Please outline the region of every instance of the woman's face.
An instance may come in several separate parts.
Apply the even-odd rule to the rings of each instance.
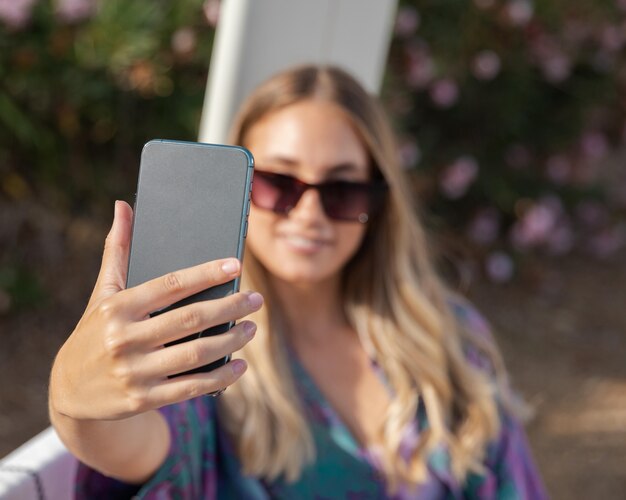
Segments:
[[[368,181],[370,176],[368,154],[343,112],[337,105],[322,100],[306,100],[271,113],[252,126],[246,138],[246,145],[253,153],[257,170],[291,175],[309,184],[316,184],[329,180]],[[315,284],[339,276],[344,266],[357,251],[365,233],[366,225],[356,222],[343,222],[330,219],[325,213],[316,189],[308,189],[286,216],[252,205],[249,218],[248,247],[272,275],[285,282],[301,285]]]

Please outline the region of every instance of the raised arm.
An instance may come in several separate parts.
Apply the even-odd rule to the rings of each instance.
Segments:
[[[240,263],[234,259],[215,261],[173,273],[127,290],[125,286],[133,210],[124,202],[116,202],[114,223],[106,240],[101,269],[89,303],[79,323],[60,350],[52,368],[49,395],[49,407],[51,422],[70,451],[86,464],[108,475],[129,483],[143,483],[156,471],[167,455],[170,443],[167,425],[157,408],[189,399],[221,389],[235,382],[246,371],[244,360],[234,360],[216,370],[173,378],[168,377],[206,364],[238,350],[253,338],[256,326],[250,321],[242,321],[227,333],[164,347],[168,343],[209,327],[241,318],[262,307],[262,297],[256,293],[238,293],[225,298],[192,304],[149,318],[150,313],[209,287],[230,281],[240,273]]]

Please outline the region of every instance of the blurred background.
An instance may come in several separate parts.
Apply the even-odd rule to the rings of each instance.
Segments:
[[[553,498],[626,498],[626,228],[626,0],[413,0],[400,2],[381,98],[399,134],[398,154],[409,173],[451,284],[471,298],[492,322],[516,387],[536,411],[527,428],[535,456]],[[80,317],[97,274],[104,238],[111,223],[114,199],[133,200],[141,145],[153,138],[196,140],[215,28],[219,20],[220,0],[0,0],[0,458],[46,426],[47,377],[53,357]]]

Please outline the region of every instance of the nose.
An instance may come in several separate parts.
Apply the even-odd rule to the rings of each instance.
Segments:
[[[289,213],[289,217],[296,218],[308,222],[314,222],[327,219],[326,217],[319,192],[313,188],[308,188],[302,195],[294,207]]]

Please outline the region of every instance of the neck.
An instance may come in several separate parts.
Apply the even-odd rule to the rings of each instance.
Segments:
[[[343,310],[340,285],[340,277],[335,277],[323,282],[312,284],[293,284],[274,278],[272,280],[272,287],[286,324],[288,337],[295,343],[310,342],[314,343],[325,342],[336,336],[338,331],[345,331],[349,326]]]

